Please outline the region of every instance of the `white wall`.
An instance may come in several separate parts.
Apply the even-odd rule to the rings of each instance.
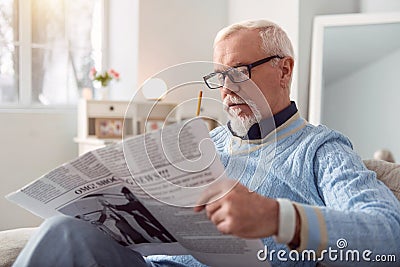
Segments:
[[[139,23],[139,0],[118,0],[109,2],[109,21],[108,60],[108,65],[120,72],[121,78],[119,82],[114,84],[112,89],[110,92],[110,98],[116,100],[130,100],[137,87],[138,71],[138,45]]]
[[[203,0],[199,1],[175,0],[142,0],[139,4],[140,9],[139,20],[139,55],[138,84],[141,85],[144,81],[165,68],[181,63],[192,61],[212,61],[213,48],[212,50],[213,39],[218,30],[227,25],[226,1]]]
[[[321,118],[324,123],[330,127],[338,130],[349,136],[353,143],[356,150],[363,159],[372,158],[375,151],[379,149],[386,148],[392,151],[396,161],[400,161],[400,123],[398,123],[398,114],[400,114],[400,110],[396,100],[400,99],[400,89],[399,91],[400,77],[398,74],[398,63],[400,60],[400,50],[387,55],[374,63],[366,66],[347,77],[325,87],[323,99],[324,111]]]
[[[299,10],[300,14],[299,19],[299,28],[300,32],[299,43],[299,50],[298,65],[299,69],[298,88],[298,96],[297,100],[302,116],[306,118],[308,117],[308,102],[309,96],[310,74],[310,66],[311,48],[312,36],[313,20],[315,16],[320,15],[332,14],[351,13],[359,13],[359,0],[337,0],[333,1],[329,0],[308,0],[306,1],[300,1],[300,6]]]
[[[0,223],[0,230],[11,229],[17,227],[37,226],[41,220],[37,217],[12,203],[6,200],[3,196],[18,189],[52,169],[63,163],[77,156],[77,145],[72,141],[76,133],[76,115],[75,111],[48,112],[38,111],[16,111],[12,112],[0,111],[0,123],[2,126],[2,130],[0,134],[0,177],[1,181],[0,192],[0,208],[2,216]]]
[[[372,13],[387,12],[391,12],[400,11],[400,1],[398,0],[361,0],[360,3],[360,11],[363,13]]]
[[[197,98],[199,89],[204,89],[203,98],[220,99],[218,90],[210,91],[202,81],[202,77],[213,70],[212,58],[213,52],[213,38],[219,30],[228,24],[227,0],[216,1],[212,0],[195,1],[179,0],[141,0],[139,4],[139,35],[138,78],[138,89],[144,81],[156,75],[165,81],[169,89],[176,87],[178,88],[164,100],[177,103],[185,101],[192,101]],[[203,101],[201,114],[219,118],[223,122],[221,105],[214,101]],[[182,107],[183,118],[194,116],[194,103],[191,110]],[[208,61],[209,63],[199,63],[188,66],[179,66],[171,68],[175,65],[194,61]],[[178,86],[189,82],[197,82],[191,86]],[[139,97],[134,100],[144,99]],[[171,69],[165,71],[166,67]]]

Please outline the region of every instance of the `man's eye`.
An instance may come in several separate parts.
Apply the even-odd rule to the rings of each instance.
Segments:
[[[246,74],[247,76],[248,72],[247,68],[237,68],[237,71],[242,74]]]

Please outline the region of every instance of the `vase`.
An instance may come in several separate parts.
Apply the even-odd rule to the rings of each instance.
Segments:
[[[110,83],[107,83],[107,85],[103,85],[100,81],[96,80],[94,81],[93,82],[93,98],[96,100],[108,100],[109,98]]]
[[[98,88],[95,88],[95,100],[108,100],[109,98],[109,94],[110,86],[102,86]]]

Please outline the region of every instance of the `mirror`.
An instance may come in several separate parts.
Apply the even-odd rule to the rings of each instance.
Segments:
[[[315,125],[323,124],[344,134],[350,138],[356,151],[364,159],[373,158],[374,152],[380,149],[387,149],[391,151],[396,161],[400,161],[400,100],[400,13],[383,13],[381,14],[354,14],[319,16],[315,18],[314,23],[311,66],[309,110],[309,122]]]

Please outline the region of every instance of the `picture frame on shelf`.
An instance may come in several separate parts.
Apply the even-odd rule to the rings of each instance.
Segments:
[[[155,131],[161,129],[164,125],[168,125],[169,124],[166,120],[165,122],[165,118],[146,118],[148,119],[144,120],[143,119],[142,126],[143,133],[147,133],[153,131]]]
[[[124,119],[122,118],[96,118],[95,121],[95,134],[97,138],[122,138],[123,132],[123,125]]]

